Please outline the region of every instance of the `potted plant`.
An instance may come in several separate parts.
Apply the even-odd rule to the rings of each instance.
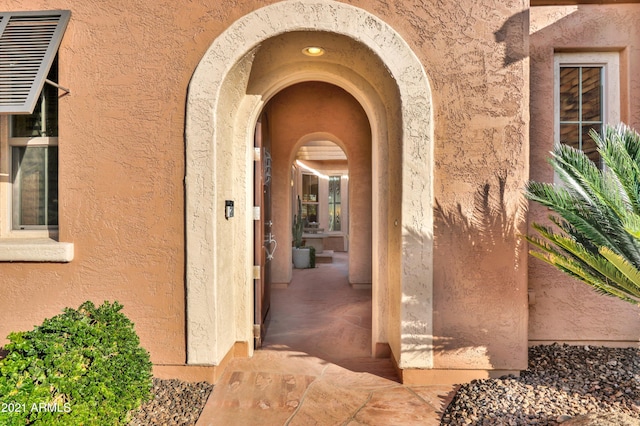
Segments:
[[[299,196],[297,198],[297,215],[294,215],[292,228],[293,238],[293,263],[295,268],[302,269],[310,267],[310,249],[307,247],[302,247],[303,243],[302,236],[303,236],[304,224],[302,218],[301,200]]]

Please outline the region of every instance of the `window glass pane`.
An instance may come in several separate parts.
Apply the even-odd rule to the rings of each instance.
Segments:
[[[580,71],[579,67],[560,67],[560,88],[559,92],[560,96],[560,121],[577,121],[579,118],[579,100],[580,96],[579,87],[580,80],[579,77]]]
[[[578,124],[560,124],[560,142],[567,145],[580,150],[580,137],[579,130],[580,128]]]
[[[29,227],[44,227],[58,224],[58,181],[57,177],[58,169],[58,158],[57,147],[34,147],[14,147],[12,152],[13,164],[13,229],[22,229]]]
[[[54,137],[58,136],[58,92],[57,88],[49,84],[45,83],[39,99],[32,114],[12,116],[11,137],[40,137],[45,136]],[[58,82],[57,63],[57,56],[47,77],[50,81]]]
[[[42,103],[43,97],[41,96],[35,107],[33,114],[25,115],[12,115],[11,132],[11,137],[39,137],[43,136],[44,129],[42,121]]]
[[[329,179],[329,231],[341,231],[340,216],[340,202],[341,197],[340,192],[340,188],[341,176],[331,176]]]
[[[329,220],[330,222],[330,231],[340,231],[341,229],[341,206],[340,204],[336,204],[332,210],[331,208]]]
[[[601,79],[602,69],[601,67],[596,67],[588,68],[586,67],[582,69],[582,121],[602,121]]]
[[[317,222],[318,212],[317,204],[306,204],[302,203],[302,218],[306,227],[309,223],[313,223]]]
[[[47,199],[47,225],[52,226],[58,226],[58,147],[47,147],[47,186],[48,190]]]
[[[332,176],[330,177],[329,186],[330,198],[330,202],[340,203],[341,194],[340,193],[340,187],[341,177],[339,176]]]
[[[302,174],[302,193],[303,197],[302,201],[307,201],[318,202],[318,176],[314,175],[306,174]]]
[[[560,67],[560,142],[581,150],[601,168],[601,160],[594,142],[589,135],[589,130],[593,128],[600,133],[602,129],[603,117],[603,90],[602,86],[603,72],[603,67],[599,66],[584,67],[579,66],[575,67]]]

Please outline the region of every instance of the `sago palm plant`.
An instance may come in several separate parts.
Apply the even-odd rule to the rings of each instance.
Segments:
[[[583,152],[562,144],[555,148],[550,161],[563,184],[559,185],[534,182],[527,183],[526,196],[558,213],[549,217],[557,229],[534,223],[533,228],[539,233],[539,237],[529,236],[525,238],[538,250],[530,250],[531,254],[595,288],[599,292],[640,306],[640,135],[625,125],[605,126],[604,137],[592,130],[590,135],[596,143],[604,164],[602,171]]]

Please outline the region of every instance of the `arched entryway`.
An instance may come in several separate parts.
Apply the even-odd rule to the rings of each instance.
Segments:
[[[371,340],[372,203],[372,159],[371,126],[361,105],[351,94],[336,85],[319,81],[305,81],[283,88],[268,101],[263,109],[260,120],[267,132],[261,138],[269,143],[271,163],[271,196],[272,227],[280,246],[272,259],[263,265],[272,273],[258,285],[265,288],[255,294],[274,295],[276,300],[262,300],[262,306],[273,306],[267,322],[265,313],[256,319],[272,325],[260,336],[269,344],[287,342],[286,338],[304,330],[301,340],[290,341],[295,345],[307,340],[314,345],[327,343],[319,340],[333,340],[326,326],[340,322],[330,315],[343,313],[338,307],[350,300],[370,307],[357,315],[368,322],[356,330],[367,335],[357,338],[359,346],[365,344],[365,356],[372,355]],[[291,249],[291,239],[286,231],[292,228],[293,217],[301,219],[300,240],[306,247]],[[298,268],[307,268],[300,256],[310,256],[307,247],[314,247],[316,265],[313,271],[292,270],[292,253]],[[300,307],[283,306],[277,301],[299,293],[302,287],[307,288],[306,297],[288,299],[290,304],[298,300]],[[294,49],[288,54],[299,61],[300,48]],[[328,51],[339,49],[339,44],[325,45]],[[285,43],[305,46],[295,38]],[[267,56],[272,42],[262,46]],[[268,289],[271,282],[277,288],[272,292]],[[350,346],[346,340],[339,346]],[[278,43],[278,50],[282,51],[282,43]]]
[[[253,320],[252,303],[252,233],[253,223],[251,166],[254,126],[265,102],[282,89],[298,82],[314,80],[333,84],[347,91],[360,103],[371,125],[372,155],[372,257],[377,260],[371,271],[373,306],[372,342],[374,354],[378,345],[389,345],[400,368],[430,368],[432,364],[432,190],[433,180],[431,95],[428,82],[420,62],[399,35],[389,26],[364,10],[333,1],[284,1],[257,10],[239,20],[218,37],[204,56],[191,81],[187,107],[186,150],[187,323],[189,364],[218,365],[235,343],[252,341]],[[296,61],[285,55],[286,47],[307,40],[336,47],[334,56],[318,61]],[[224,207],[227,200],[235,205],[235,217],[225,218]],[[270,43],[275,46],[270,55],[261,55]],[[283,229],[281,235],[288,235],[291,230]]]

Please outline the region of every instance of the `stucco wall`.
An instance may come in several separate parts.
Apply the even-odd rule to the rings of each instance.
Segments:
[[[350,28],[350,34],[366,34],[370,46],[384,46],[387,62],[373,71],[356,69],[384,102],[386,117],[373,117],[378,133],[388,135],[388,145],[378,148],[378,179],[377,223],[367,227],[388,244],[373,248],[376,260],[380,259],[379,282],[389,284],[373,290],[380,303],[373,341],[388,341],[403,367],[429,367],[432,335],[436,345],[436,368],[523,368],[526,355],[526,256],[509,234],[469,245],[470,239],[483,234],[436,219],[435,235],[431,235],[431,185],[435,185],[435,198],[445,211],[471,218],[476,213],[475,194],[487,182],[495,195],[496,173],[506,169],[505,206],[510,226],[520,229],[524,221],[514,216],[520,188],[527,176],[527,110],[526,1],[495,5],[476,0],[423,3],[356,0],[348,2],[380,18],[400,33],[429,76],[430,88],[403,44],[400,57],[388,58],[391,43],[400,43],[378,22],[369,18],[365,32]],[[0,264],[4,296],[0,302],[0,338],[12,330],[26,329],[68,306],[87,300],[117,299],[124,303],[155,363],[183,363],[185,359],[185,219],[184,198],[185,106],[190,78],[209,45],[234,21],[254,9],[274,2],[238,1],[231,7],[212,0],[180,5],[168,0],[88,2],[34,0],[29,2],[0,0],[2,10],[71,9],[72,17],[60,50],[60,83],[73,91],[60,101],[60,240],[75,242],[75,260],[67,265]],[[250,148],[215,146],[221,159],[202,165],[217,197],[233,199],[239,208],[233,221],[222,219],[223,204],[202,210],[213,217],[213,227],[200,230],[229,251],[215,254],[217,287],[205,289],[216,305],[210,312],[218,343],[216,359],[236,340],[250,339],[248,272],[250,254],[239,240],[250,232],[246,219],[247,194],[237,192],[246,185]],[[228,105],[216,123],[224,137],[237,109],[243,105]],[[376,56],[361,48],[332,67],[351,62],[366,69],[358,59]],[[435,136],[435,183],[430,180],[431,136]],[[248,69],[237,69],[230,74],[246,83]],[[233,90],[223,98],[230,102],[241,97]],[[436,244],[433,271],[431,267],[431,242]],[[435,135],[429,134],[431,116],[435,117]],[[340,78],[354,72],[347,69],[334,74]],[[389,86],[395,79],[403,84],[401,90]],[[235,88],[252,94],[250,85]],[[433,91],[433,109],[427,96]],[[219,88],[207,87],[204,95]]]
[[[71,18],[59,51],[59,83],[72,91],[60,99],[60,240],[75,243],[75,258],[70,264],[0,264],[0,345],[11,330],[25,330],[58,313],[66,306],[77,306],[88,298],[99,304],[104,300],[118,300],[125,305],[124,312],[134,321],[144,347],[151,351],[152,362],[159,364],[181,364],[185,363],[184,204],[184,152],[185,104],[188,85],[195,68],[214,38],[232,22],[262,2],[247,1],[232,7],[220,7],[217,1],[200,2],[187,8],[170,1],[87,1],[1,0],[0,9],[8,11],[60,9],[72,10]],[[224,331],[234,333],[232,320]]]
[[[528,76],[528,2],[494,3],[468,0],[460,2],[431,2],[418,4],[406,2],[381,2],[369,5],[363,1],[351,2],[379,16],[400,33],[423,64],[430,83],[433,97],[434,129],[434,196],[441,209],[434,212],[434,235],[405,235],[402,244],[432,238],[434,243],[432,300],[431,288],[412,288],[413,293],[404,293],[400,287],[389,285],[389,314],[391,318],[402,318],[402,337],[390,331],[389,340],[394,349],[396,339],[414,338],[415,344],[404,347],[403,356],[408,360],[430,344],[425,340],[420,341],[419,328],[411,330],[413,320],[407,312],[433,308],[433,367],[456,369],[514,369],[526,367],[527,349],[527,259],[525,248],[514,235],[525,231],[525,218],[518,209],[521,204],[521,189],[528,176],[528,109],[529,99]],[[504,213],[505,222],[488,226],[479,210],[477,193],[484,190],[486,184],[490,185],[492,216]],[[391,248],[397,236],[395,217],[390,215],[387,224]],[[499,178],[506,177],[502,206],[499,200]],[[392,249],[388,252],[390,264],[395,264],[400,253]],[[390,284],[400,278],[392,268],[389,273]],[[393,189],[396,177],[391,169],[389,182]],[[390,160],[401,153],[392,149],[388,153]],[[425,364],[421,361],[407,361],[407,366]],[[460,225],[466,221],[472,224],[468,227]]]
[[[640,30],[637,24],[640,20],[640,5],[622,5],[608,6],[582,5],[562,7],[539,7],[531,9],[531,180],[553,182],[553,171],[546,161],[554,143],[553,89],[554,85],[554,50],[580,52],[614,51],[620,53],[621,120],[636,128],[640,128]],[[637,344],[640,338],[640,310],[630,304],[600,295],[585,284],[569,278],[539,260],[531,260],[529,267],[529,286],[535,297],[535,302],[530,308],[529,337],[532,343],[551,341],[570,341],[612,344]],[[551,211],[532,203],[529,217],[531,221],[544,222]]]
[[[425,22],[435,23],[424,28],[412,28],[434,88],[435,128],[435,171],[434,332],[434,367],[439,368],[466,369],[517,369],[526,367],[527,349],[526,253],[516,234],[524,230],[524,217],[518,209],[521,202],[521,188],[528,175],[528,110],[527,2],[489,4],[479,1],[467,1],[460,3],[447,2],[440,10],[424,10]],[[440,25],[449,30],[435,30]]]

